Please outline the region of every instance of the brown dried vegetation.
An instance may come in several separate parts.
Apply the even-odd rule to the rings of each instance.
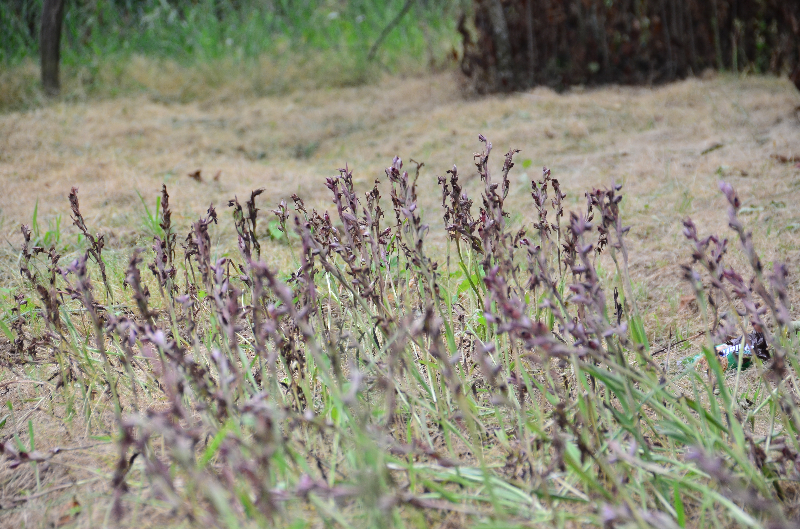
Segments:
[[[506,152],[499,173],[493,170],[492,144],[481,135],[473,173],[448,164],[435,183],[423,165],[394,158],[381,177],[366,186],[347,165],[322,186],[332,206],[322,208],[315,190],[285,198],[267,215],[263,190],[227,194],[230,216],[210,205],[193,223],[177,225],[180,188],[223,185],[181,177],[181,186],[161,188],[158,210],[151,211],[150,240],[139,249],[119,248],[121,240],[96,234],[87,203],[103,207],[98,188],[71,192],[72,220],[83,238],[69,247],[24,225],[17,236],[21,287],[11,296],[1,389],[11,404],[3,428],[2,506],[9,521],[28,524],[261,526],[302,520],[357,525],[465,525],[486,519],[544,525],[734,526],[794,527],[798,522],[796,485],[800,455],[797,391],[798,340],[790,326],[798,292],[793,263],[779,264],[780,246],[765,237],[771,261],[757,251],[763,233],[748,226],[759,203],[746,202],[728,182],[704,191],[717,212],[676,205],[684,240],[675,251],[675,269],[695,303],[674,308],[644,271],[662,247],[647,249],[642,232],[663,237],[674,228],[648,222],[619,182],[575,193],[556,168],[525,179],[524,193],[518,183],[518,150]],[[708,346],[754,328],[763,331],[772,356],[747,372],[723,373],[712,361],[709,377],[676,367],[675,359],[692,331],[702,333],[690,343]],[[742,175],[723,168],[724,179],[748,183]],[[794,231],[774,229],[796,249]],[[675,325],[691,311],[692,326]],[[524,195],[530,215],[518,217]],[[765,179],[785,169],[768,165]],[[731,241],[719,234],[728,224]]]

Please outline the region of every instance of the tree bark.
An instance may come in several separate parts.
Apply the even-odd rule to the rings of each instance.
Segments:
[[[65,0],[44,0],[42,14],[40,40],[41,66],[41,80],[46,95],[57,96],[60,90],[59,74],[61,29],[63,21]]]
[[[532,2],[535,0],[526,0],[525,11],[526,11],[528,55],[528,73],[529,77],[528,82],[528,86],[534,86],[535,80],[536,56],[536,44],[534,32],[534,24],[532,6]]]
[[[489,0],[488,12],[492,28],[494,49],[495,53],[497,76],[500,91],[508,91],[513,89],[513,68],[511,54],[511,47],[508,27],[502,5],[501,0]]]

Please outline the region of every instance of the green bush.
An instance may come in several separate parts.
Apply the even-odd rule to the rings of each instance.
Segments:
[[[368,1],[320,1],[204,0],[197,2],[166,0],[79,0],[67,3],[62,40],[62,73],[67,97],[81,97],[87,94],[112,95],[142,88],[158,91],[159,74],[166,63],[168,72],[178,70],[196,72],[185,76],[185,84],[221,83],[208,71],[220,70],[228,83],[250,87],[244,92],[255,93],[289,90],[298,86],[336,86],[361,83],[377,78],[384,72],[414,72],[446,64],[457,42],[455,24],[463,2],[428,1],[413,2],[411,11],[393,25],[371,61],[368,55],[373,46],[405,6],[404,0]],[[37,60],[38,24],[42,0],[16,0],[0,4],[0,65],[7,80],[0,79],[0,85],[12,86],[22,77],[25,65]],[[2,106],[14,106],[33,99],[17,86]],[[183,89],[181,99],[203,96],[202,89]],[[265,62],[275,66],[266,80],[260,74]],[[131,67],[131,61],[138,57],[153,68]]]

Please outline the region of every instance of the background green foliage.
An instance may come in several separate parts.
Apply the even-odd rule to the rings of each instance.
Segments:
[[[382,32],[404,7],[405,0],[368,1],[364,0],[323,1],[316,0],[87,0],[67,0],[62,41],[62,62],[66,84],[80,72],[79,84],[87,91],[116,93],[114,87],[127,87],[125,69],[132,56],[139,55],[153,61],[172,61],[182,67],[211,66],[222,62],[247,70],[257,69],[263,59],[307,71],[305,77],[325,77],[314,80],[316,85],[342,85],[363,83],[383,72],[408,73],[442,65],[459,41],[455,28],[459,13],[469,4],[465,1],[449,2],[442,0],[415,1],[411,9],[388,34],[372,62],[368,60],[368,52]],[[0,72],[10,73],[38,60],[38,34],[42,0],[11,0],[0,3]],[[320,73],[319,63],[329,66]]]

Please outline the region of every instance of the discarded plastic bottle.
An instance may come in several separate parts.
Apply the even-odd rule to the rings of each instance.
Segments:
[[[742,356],[742,370],[752,366],[754,355],[764,360],[768,360],[770,356],[763,334],[759,332],[752,332],[748,336],[746,341],[741,337],[731,340],[727,343],[715,345],[715,349],[716,357],[720,364],[723,371],[729,369],[736,369],[739,364],[739,357]],[[685,358],[681,363],[687,367],[695,366],[699,363],[705,364],[705,354],[699,354]]]

